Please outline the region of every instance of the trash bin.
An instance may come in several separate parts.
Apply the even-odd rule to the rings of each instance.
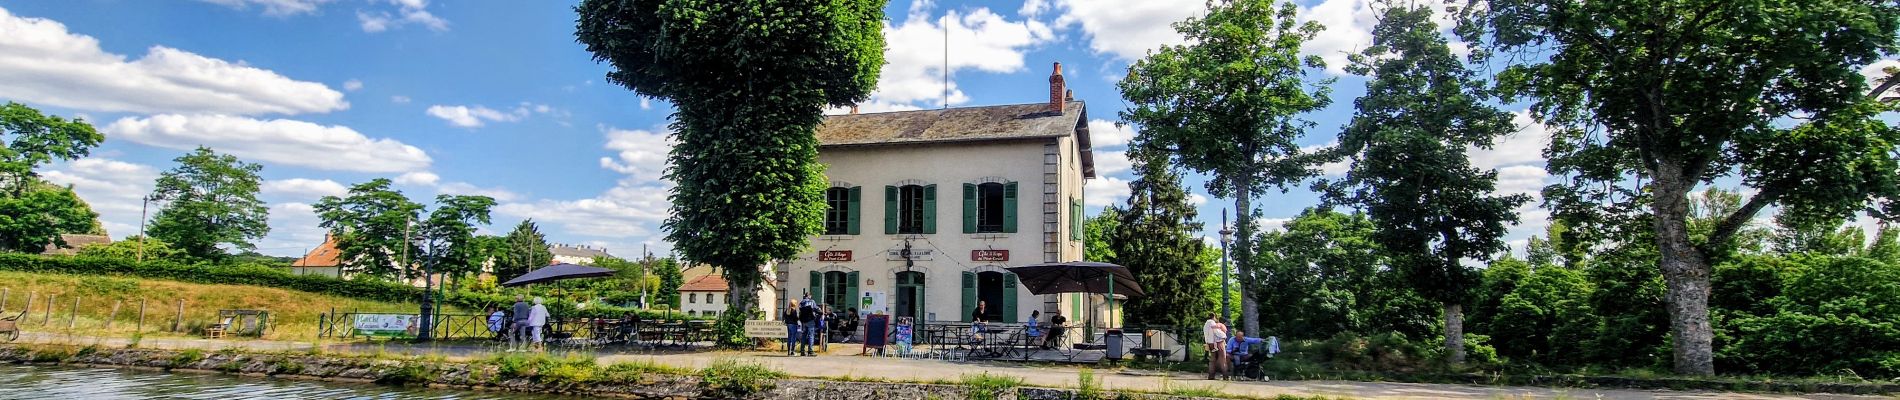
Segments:
[[[1104,340],[1106,347],[1106,358],[1112,360],[1117,360],[1121,359],[1124,352],[1125,343],[1122,330],[1118,329],[1108,329],[1104,336]]]

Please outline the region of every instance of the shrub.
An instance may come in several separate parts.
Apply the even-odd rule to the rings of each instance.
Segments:
[[[182,351],[172,357],[170,364],[168,368],[175,368],[188,366],[204,359],[205,357],[203,351],[199,349],[194,348]]]
[[[427,363],[417,362],[404,362],[383,372],[375,381],[380,384],[398,385],[398,386],[417,383],[425,384],[433,380],[435,375],[434,368]]]
[[[1853,257],[1806,258],[1809,268],[1795,273],[1783,286],[1780,295],[1768,301],[1776,311],[1775,315],[1759,317],[1743,316],[1736,318],[1733,348],[1727,352],[1735,362],[1769,372],[1810,375],[1850,373],[1884,377],[1900,376],[1900,325],[1900,268],[1873,259]]]
[[[699,372],[702,395],[711,398],[745,398],[775,388],[776,380],[786,377],[783,373],[758,364],[743,363],[730,359],[718,359],[709,366]]]
[[[975,400],[994,400],[1004,397],[1004,394],[1021,386],[1022,380],[1016,377],[1000,375],[991,375],[987,373],[972,375],[961,375],[962,385],[967,389],[969,398]]]

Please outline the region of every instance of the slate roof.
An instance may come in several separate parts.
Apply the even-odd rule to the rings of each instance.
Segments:
[[[601,248],[554,244],[549,247],[550,253],[556,256],[577,257],[577,258],[592,259],[598,257],[609,257],[613,256]]]
[[[983,106],[827,116],[816,133],[822,147],[860,146],[1034,139],[1077,135],[1085,176],[1095,177],[1085,103],[1069,100],[1062,113],[1054,112],[1047,103]]]

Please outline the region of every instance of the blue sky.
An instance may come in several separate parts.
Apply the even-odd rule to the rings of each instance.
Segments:
[[[492,195],[501,201],[489,232],[504,231],[523,218],[534,218],[553,241],[601,246],[618,255],[635,256],[643,244],[666,252],[657,224],[667,214],[663,170],[668,105],[601,81],[606,69],[573,41],[571,3],[548,1],[306,0],[0,1],[0,100],[18,101],[58,115],[83,117],[106,133],[109,140],[86,159],[51,166],[46,179],[74,186],[101,214],[114,238],[137,233],[141,197],[173,158],[200,144],[262,164],[273,232],[257,244],[261,253],[297,256],[323,239],[308,205],[362,181],[387,176],[412,198],[426,203],[438,193]],[[1113,125],[1125,105],[1113,85],[1131,61],[1160,44],[1180,42],[1168,24],[1203,10],[1203,0],[1040,0],[948,2],[894,0],[886,11],[890,62],[865,112],[941,106],[944,22],[949,21],[951,106],[1044,102],[1051,63],[1062,62],[1074,95],[1089,104],[1103,177],[1088,184],[1088,212],[1124,200],[1129,173],[1122,149],[1133,132]],[[1319,125],[1301,141],[1317,147],[1333,140],[1365,82],[1337,71],[1346,53],[1365,46],[1373,20],[1365,0],[1303,0],[1301,16],[1330,28],[1308,50],[1333,62],[1334,70],[1315,72],[1315,77],[1338,76],[1331,108],[1310,116]],[[1500,191],[1529,192],[1544,184],[1542,131],[1520,116],[1527,128],[1492,151],[1473,153],[1474,163],[1501,169]],[[1314,195],[1298,188],[1257,201],[1269,226],[1316,203]],[[1545,214],[1533,206],[1509,239],[1518,240],[1542,229]],[[1213,225],[1232,201],[1197,195],[1203,220]],[[1197,193],[1204,178],[1190,177]]]

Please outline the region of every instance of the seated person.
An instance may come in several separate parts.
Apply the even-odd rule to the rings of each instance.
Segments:
[[[1041,344],[1042,349],[1053,349],[1057,344],[1064,332],[1067,319],[1061,315],[1059,311],[1054,311],[1051,315],[1049,324],[1048,333]]]
[[[1040,312],[1036,310],[1032,310],[1028,320],[1025,322],[1024,335],[1028,339],[1029,343],[1035,343],[1042,337],[1042,331],[1039,324]]]
[[[1227,353],[1234,367],[1229,369],[1230,377],[1233,372],[1241,369],[1243,365],[1256,361],[1255,358],[1263,356],[1251,351],[1252,346],[1264,344],[1264,339],[1256,337],[1246,337],[1241,329],[1234,329],[1233,334],[1229,336],[1226,347]]]

